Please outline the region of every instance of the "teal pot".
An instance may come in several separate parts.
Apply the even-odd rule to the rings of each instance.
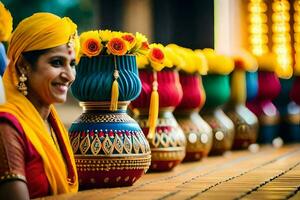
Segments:
[[[77,75],[72,88],[72,93],[80,102],[80,104],[83,108],[83,112],[72,124],[69,130],[69,135],[75,158],[78,173],[80,190],[94,188],[130,186],[144,174],[149,167],[151,162],[150,147],[146,138],[138,123],[127,114],[127,105],[138,96],[141,90],[141,83],[139,79],[135,56],[129,55],[124,56],[116,56],[116,62],[119,73],[118,84],[119,82],[119,98],[117,110],[113,111],[110,110],[111,91],[115,66],[113,56],[100,56],[89,58],[83,57],[76,69]]]
[[[74,97],[80,101],[86,102],[87,101],[110,101],[111,97],[111,92],[112,84],[114,80],[113,76],[115,67],[114,56],[108,55],[103,55],[101,56],[92,57],[90,58],[86,57],[82,57],[76,69],[76,78],[74,82],[71,87],[71,90]],[[127,55],[123,56],[116,56],[116,65],[119,72],[119,78],[117,79],[119,86],[119,101],[130,101],[136,98],[140,94],[141,90],[141,82],[139,78],[138,71],[136,64],[136,57],[133,55]]]
[[[224,104],[229,100],[230,96],[230,84],[229,75],[209,74],[205,76],[202,76],[202,80],[204,88],[206,95],[206,101],[204,107],[204,109],[210,108],[214,108],[218,106],[220,106]]]
[[[230,86],[229,75],[208,74],[210,75],[203,76],[203,85],[205,90],[206,96],[206,101],[204,107],[201,111],[200,114],[203,118],[209,125],[212,129],[213,140],[213,144],[210,153],[216,155],[222,154],[226,151],[231,150],[233,142],[234,136],[234,125],[230,118],[225,114],[221,108],[230,98]]]

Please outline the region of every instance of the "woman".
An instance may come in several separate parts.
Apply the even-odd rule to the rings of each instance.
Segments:
[[[8,46],[8,56],[10,62],[6,69],[3,79],[6,95],[6,103],[0,107],[0,199],[26,199],[40,197],[48,195],[72,192],[76,192],[78,188],[77,174],[73,155],[67,133],[52,104],[65,102],[68,88],[74,79],[75,58],[78,52],[77,43],[76,25],[68,18],[62,18],[49,13],[37,13],[27,18],[20,23],[13,33]]]

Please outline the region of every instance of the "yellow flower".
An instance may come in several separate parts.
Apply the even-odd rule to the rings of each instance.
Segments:
[[[196,58],[195,58],[197,63],[199,63],[198,67],[197,65],[198,72],[202,75],[206,75],[208,70],[208,63],[203,53],[200,49],[196,49],[198,50],[194,50]]]
[[[122,38],[118,37],[114,37],[110,39],[106,46],[107,48],[107,49],[108,54],[119,55],[117,56],[125,55],[128,49],[127,44]]]
[[[172,45],[167,45],[165,48],[166,57],[172,62],[173,66],[180,68],[184,65],[185,65],[185,62],[181,55],[177,53],[177,51],[172,48],[177,48],[177,45],[172,47]]]
[[[138,68],[142,69],[147,68],[145,67],[149,65],[149,61],[146,55],[137,55],[136,60],[137,58],[137,64]]]
[[[4,6],[1,1],[0,3],[0,42],[3,41],[7,41],[9,38],[11,34],[12,30],[12,17],[10,13]]]
[[[149,50],[149,46],[148,41],[145,35],[142,34],[138,32],[137,31],[135,36],[136,42],[133,48],[132,47],[132,51],[136,51],[138,53],[136,54],[141,54],[145,55],[147,54]]]
[[[174,64],[174,65],[178,67],[178,69],[188,73],[193,73],[197,72],[197,63],[195,62],[196,60],[196,56],[195,54],[191,49],[182,47],[175,44],[169,44],[167,47],[171,48],[176,54],[176,58],[173,58]]]
[[[202,50],[202,51],[205,56],[208,63],[209,68],[208,72],[210,73],[227,75],[228,74],[234,69],[234,63],[233,59],[228,56],[216,54],[216,53],[214,50],[209,48],[206,48]]]
[[[81,34],[80,37],[81,55],[85,55],[89,57],[96,56],[100,53],[103,47],[103,46],[99,37],[98,31],[89,31]]]
[[[118,38],[122,37],[123,33],[119,31],[112,31],[112,37],[120,37]]]
[[[105,29],[107,30],[99,30],[98,33],[99,31],[99,36],[101,40],[101,41],[106,42],[107,42],[113,37],[113,33],[109,30]]]

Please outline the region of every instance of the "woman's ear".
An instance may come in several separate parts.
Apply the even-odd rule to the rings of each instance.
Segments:
[[[29,68],[29,63],[25,60],[23,56],[20,56],[17,62],[17,70],[20,75],[22,74],[27,75],[29,71],[30,67]]]

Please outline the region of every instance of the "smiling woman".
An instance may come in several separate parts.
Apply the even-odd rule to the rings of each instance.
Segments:
[[[7,98],[6,103],[0,107],[0,199],[27,199],[62,193],[75,192],[79,189],[74,159],[67,133],[52,104],[65,102],[68,89],[75,78],[75,61],[78,54],[76,25],[68,18],[62,18],[49,13],[37,13],[23,20],[16,28],[10,40],[8,50],[8,56],[10,60],[3,77],[5,91]]]

